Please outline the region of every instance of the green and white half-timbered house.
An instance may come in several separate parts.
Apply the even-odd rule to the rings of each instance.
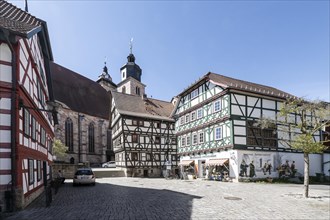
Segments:
[[[135,58],[132,53],[127,57],[128,61],[121,69],[121,74],[122,80],[117,86],[116,90],[111,91],[112,96],[111,109],[111,125],[113,149],[115,154],[116,166],[122,168],[127,176],[159,177],[166,166],[170,164],[173,168],[177,166],[177,150],[174,119],[170,117],[174,110],[174,106],[171,102],[163,101],[147,97],[145,93],[145,85],[141,83],[141,79],[142,71],[139,66],[135,63]]]
[[[174,115],[176,121],[175,125],[178,143],[178,154],[180,158],[180,165],[194,167],[196,177],[205,177],[206,169],[212,167],[225,167],[231,179],[238,180],[241,176],[262,177],[277,177],[279,173],[277,168],[284,164],[294,165],[297,172],[303,173],[303,155],[277,140],[290,137],[277,125],[268,129],[262,129],[255,124],[256,120],[262,117],[275,118],[283,102],[293,96],[275,88],[236,79],[213,73],[208,73],[186,89],[176,97],[178,101]],[[330,154],[313,154],[311,158],[311,176],[322,171],[322,162],[328,159]],[[315,140],[319,140],[321,134],[315,134]]]

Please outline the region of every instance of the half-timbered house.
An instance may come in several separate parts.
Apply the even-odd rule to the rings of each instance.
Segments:
[[[184,167],[189,165],[193,167],[195,174],[199,177],[205,177],[207,168],[210,175],[214,172],[220,175],[227,174],[231,178],[237,180],[242,176],[261,177],[271,176],[275,178],[279,174],[277,169],[283,164],[294,164],[298,172],[303,173],[303,157],[302,153],[292,149],[279,139],[289,139],[290,135],[276,123],[265,130],[256,125],[256,120],[265,117],[276,119],[282,103],[288,98],[294,96],[275,88],[232,78],[212,73],[208,73],[177,96],[178,104],[174,116],[176,120],[176,132],[178,139],[178,153],[180,157],[180,164]],[[311,159],[311,174],[314,175],[322,170],[322,161],[329,160],[329,154],[312,154]],[[314,139],[320,140],[321,133],[316,133]],[[293,114],[293,120],[297,120]]]
[[[56,116],[51,113],[51,109],[48,104],[53,100],[50,74],[49,63],[53,58],[47,28],[46,22],[39,19],[5,1],[0,1],[0,211],[13,210],[23,208],[44,191],[44,187],[47,180],[51,178],[50,165],[52,161],[52,143],[54,136],[54,124],[56,121]]]
[[[135,63],[135,58],[132,53],[127,57],[128,61],[121,69],[122,80],[117,86],[117,91],[112,91],[111,116],[111,124],[113,147],[116,159],[116,165],[124,170],[127,176],[160,176],[166,164],[176,167],[177,163],[177,157],[176,140],[174,124],[174,120],[170,117],[174,107],[173,103],[146,97],[145,91],[145,85],[141,83],[141,79],[142,71],[139,66]]]

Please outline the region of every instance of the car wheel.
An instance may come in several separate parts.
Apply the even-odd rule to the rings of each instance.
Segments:
[[[95,186],[96,185],[95,181],[93,184],[92,182],[92,186]]]

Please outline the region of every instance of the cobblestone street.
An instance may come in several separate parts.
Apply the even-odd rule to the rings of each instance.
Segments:
[[[72,187],[72,180],[67,180],[65,185],[60,188],[50,207],[46,208],[43,204],[35,204],[7,218],[8,219],[71,219],[91,219],[95,220],[104,219],[329,219],[330,213],[330,187],[322,185],[311,185],[310,190],[310,198],[306,199],[302,198],[303,185],[287,184],[238,183],[231,183],[195,180],[191,181],[156,179],[128,178],[104,178],[97,180],[96,186],[86,186]]]

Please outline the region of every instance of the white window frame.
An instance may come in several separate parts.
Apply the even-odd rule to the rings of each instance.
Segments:
[[[198,138],[197,133],[193,133],[192,138],[192,145],[196,145],[198,142]]]
[[[199,119],[203,117],[203,109],[201,108],[199,109],[197,109],[197,119]],[[199,115],[199,113],[200,113],[200,114]]]
[[[191,140],[189,135],[187,136],[186,137],[186,146],[190,146],[191,144]]]
[[[185,123],[189,123],[190,115],[189,113],[185,115]]]
[[[204,143],[204,132],[200,132],[198,135],[198,142],[200,143]]]
[[[214,131],[214,136],[215,140],[221,140],[223,138],[222,135],[222,127],[216,127]],[[220,130],[220,132],[218,133],[217,131]],[[219,134],[219,136],[220,137],[216,136]]]
[[[199,89],[198,88],[194,90],[191,92],[191,99],[192,99],[196,98],[199,94]]]
[[[191,114],[191,121],[195,121],[196,119],[196,111],[192,111],[194,112],[191,112],[190,116]]]
[[[180,119],[180,125],[183,125],[185,122],[185,116],[182,116]]]
[[[182,137],[181,140],[181,145],[182,147],[186,146],[186,137]]]
[[[218,112],[221,111],[222,108],[221,103],[221,99],[216,100],[213,104],[214,109],[213,107],[214,111],[214,112]],[[219,103],[219,109],[216,109],[217,103]]]

